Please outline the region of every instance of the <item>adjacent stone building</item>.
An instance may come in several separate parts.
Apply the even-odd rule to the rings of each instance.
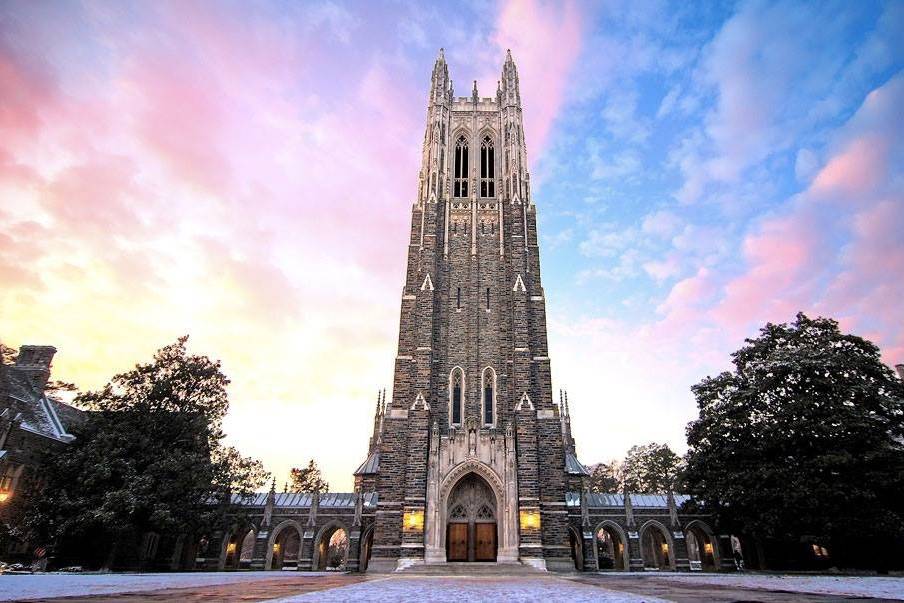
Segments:
[[[13,503],[28,479],[39,479],[41,460],[75,439],[68,429],[82,420],[83,412],[50,397],[44,392],[50,377],[51,363],[56,349],[50,346],[25,345],[21,347],[13,364],[0,363],[0,512]],[[27,544],[13,539],[0,544],[0,554],[8,559],[27,552]]]

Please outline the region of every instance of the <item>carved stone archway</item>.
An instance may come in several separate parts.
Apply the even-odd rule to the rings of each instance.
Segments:
[[[597,525],[593,535],[594,553],[597,557],[598,570],[606,570],[627,571],[630,566],[630,560],[628,542],[624,532],[618,524],[611,520],[605,520]],[[611,567],[603,567],[600,560],[605,557],[611,560]],[[605,538],[600,538],[601,533]]]
[[[662,523],[654,520],[649,520],[641,526],[639,531],[641,551],[645,570],[676,570],[676,565],[675,557],[676,553],[671,533]]]
[[[474,472],[471,472],[458,481],[448,497],[446,519],[446,552],[448,561],[496,561],[498,541],[496,506],[497,502],[496,497],[488,483]]]
[[[506,483],[493,468],[477,459],[468,458],[449,469],[441,479],[433,472],[428,488],[427,518],[425,526],[426,563],[442,563],[446,561],[447,531],[450,498],[460,482],[473,474],[482,479],[488,487],[495,501],[495,516],[497,527],[496,561],[501,562],[518,561],[517,491],[514,486],[507,488]],[[440,467],[431,466],[431,473]],[[500,461],[504,458],[500,453]]]

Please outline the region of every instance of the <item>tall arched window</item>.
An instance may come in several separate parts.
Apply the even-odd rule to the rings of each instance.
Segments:
[[[483,371],[482,378],[482,388],[483,392],[482,399],[483,420],[484,426],[494,426],[496,417],[496,376],[495,372],[492,368],[488,367]]]
[[[481,176],[480,185],[481,197],[495,197],[495,169],[494,146],[490,136],[485,136],[481,144]]]
[[[454,165],[454,180],[453,191],[454,197],[464,198],[468,196],[468,143],[463,135],[458,138],[455,146]]]
[[[451,425],[460,425],[462,422],[463,408],[464,374],[461,368],[456,367],[450,374],[449,393],[449,413]]]

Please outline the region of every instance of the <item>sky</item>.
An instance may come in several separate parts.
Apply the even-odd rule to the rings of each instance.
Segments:
[[[411,204],[415,199],[430,72],[442,46],[459,95],[467,95],[475,78],[482,96],[492,96],[508,48],[519,68],[533,194],[538,210],[554,389],[567,388],[579,457],[585,465],[622,456],[633,443],[664,442],[683,453],[685,425],[697,415],[690,385],[730,367],[730,354],[767,322],[790,322],[798,311],[837,318],[843,329],[874,340],[891,366],[904,358],[904,2],[687,2],[505,0],[493,2],[39,2],[0,1],[0,339],[8,345],[54,344],[54,376],[92,390],[187,333],[191,351],[220,359],[231,381],[227,440],[285,481],[289,468],[317,459],[334,491],[351,490],[351,473],[365,457],[378,388],[391,387]]]

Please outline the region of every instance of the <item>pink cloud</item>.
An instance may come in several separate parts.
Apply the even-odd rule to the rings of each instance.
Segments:
[[[551,126],[564,101],[570,73],[579,54],[583,35],[581,10],[576,2],[570,1],[564,3],[546,2],[539,0],[508,0],[502,7],[497,20],[494,40],[502,56],[506,49],[511,49],[519,71],[523,105],[531,109],[525,112],[525,126],[527,139],[533,154],[530,159],[535,161],[545,147]]]
[[[853,196],[868,194],[882,183],[886,174],[886,157],[888,150],[889,141],[881,135],[871,135],[853,140],[840,154],[836,155],[818,172],[811,186],[812,193],[827,194],[838,193]]]

